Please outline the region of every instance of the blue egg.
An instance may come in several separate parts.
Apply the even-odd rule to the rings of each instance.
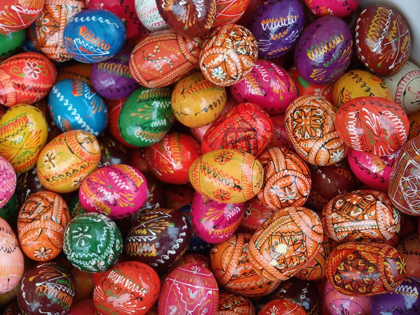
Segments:
[[[113,57],[120,51],[124,44],[126,39],[126,29],[124,23],[114,13],[104,10],[97,9],[93,10],[85,10],[73,16],[64,28],[64,45],[70,55],[75,59],[84,63],[95,63],[104,61]]]
[[[107,113],[107,108],[103,100],[88,84],[83,81],[74,79],[66,79],[56,83],[50,92],[48,105],[49,111],[55,123],[63,132],[77,129],[84,130],[96,136],[102,133],[106,127],[108,118]]]

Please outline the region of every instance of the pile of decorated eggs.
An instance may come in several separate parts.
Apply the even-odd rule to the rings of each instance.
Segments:
[[[0,6],[0,315],[34,314],[75,315],[363,315],[419,314],[420,310],[420,151],[420,67],[410,57],[413,25],[395,8],[381,4],[369,6],[358,0],[79,0],[2,0]]]

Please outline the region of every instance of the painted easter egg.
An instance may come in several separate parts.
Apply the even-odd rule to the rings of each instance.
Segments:
[[[245,12],[249,4],[250,0],[216,0],[216,13],[212,28],[220,27],[229,24],[235,24],[242,16]]]
[[[303,0],[311,12],[317,16],[333,15],[341,18],[345,18],[355,12],[359,5],[360,0],[347,1],[335,0]]]
[[[204,42],[200,56],[199,65],[204,76],[211,82],[219,86],[230,86],[238,82],[246,76],[253,68],[258,56],[258,47],[257,42],[254,36],[249,30],[242,26],[233,24],[220,27],[211,32],[209,39]]]
[[[150,146],[146,150],[146,160],[152,172],[157,178],[163,182],[173,184],[184,184],[188,183],[189,179],[188,173],[194,161],[198,159],[200,155],[200,148],[198,143],[191,137],[187,135],[179,133],[172,133],[167,135],[160,141]]]
[[[101,168],[107,166],[118,164],[130,164],[132,160],[129,153],[129,150],[121,144],[112,138],[107,136],[102,136],[97,139],[100,145],[101,151],[101,158],[97,168]]]
[[[59,68],[57,72],[57,82],[67,79],[75,79],[83,81],[87,83],[91,86],[92,86],[91,77],[91,70],[93,66],[92,64],[87,64],[81,63],[77,62],[79,63],[70,64]]]
[[[86,176],[95,171],[100,160],[101,152],[99,144],[96,138],[91,134],[85,131],[79,130],[72,130],[64,133],[51,140],[44,148],[39,156],[37,164],[37,175],[43,187],[48,190],[59,193],[68,193],[77,190]]]
[[[411,233],[402,239],[396,248],[404,260],[406,264],[406,269],[407,277],[414,278],[420,278],[420,241],[419,234],[416,230],[415,232]]]
[[[94,9],[90,10],[85,10],[71,17],[64,29],[64,46],[68,53],[76,60],[85,63],[95,63],[104,61],[113,57],[120,51],[124,44],[126,39],[126,28],[123,22],[114,13],[100,9]]]
[[[175,119],[171,107],[171,89],[167,88],[150,89],[142,87],[133,92],[124,104],[120,112],[118,124],[121,135],[124,141],[136,147],[146,147],[160,141],[165,136],[172,126]]]
[[[168,29],[168,26],[160,14],[157,5],[156,0],[135,0],[135,8],[139,19],[144,27],[148,30],[152,32]]]
[[[249,241],[252,235],[242,233],[238,233],[233,235],[227,240],[215,245],[210,252],[210,259],[213,272],[219,284],[233,293],[248,297],[259,297],[267,295],[277,288],[280,282],[276,280],[271,281],[257,274],[253,269],[249,259]]]
[[[301,207],[289,207],[276,211],[269,220],[265,221],[252,237],[249,244],[250,261],[255,271],[264,277],[271,280],[287,280],[306,266],[309,261],[313,259],[318,252],[323,239],[323,231],[321,220],[317,214],[311,210]],[[288,237],[285,235],[293,235],[293,237]]]
[[[0,64],[0,104],[9,107],[19,104],[33,104],[47,96],[56,80],[57,72],[55,65],[46,57],[40,53],[32,52],[25,52],[9,57]]]
[[[1,33],[1,30],[0,33],[0,60],[2,60],[13,54],[16,50],[17,51],[24,42],[26,38],[26,31],[24,30],[20,30],[6,35]]]
[[[199,37],[209,32],[213,25],[216,14],[216,0],[205,0],[201,2],[187,1],[180,1],[156,0],[157,7],[161,16],[172,30],[183,36],[190,37]]]
[[[328,166],[338,163],[347,156],[348,148],[340,137],[338,132],[340,125],[336,123],[336,114],[332,105],[325,98],[307,95],[297,98],[287,109],[285,116],[285,120],[286,130],[290,138],[297,153],[307,162],[313,165],[322,166]]]
[[[144,263],[128,261],[120,263],[115,266],[102,275],[100,279],[99,284],[95,287],[93,295],[93,300],[96,308],[100,314],[109,315],[115,314],[128,315],[132,314],[145,315],[158,299],[160,290],[160,281],[156,272],[150,267]]]
[[[16,32],[20,30],[28,28],[41,14],[42,10],[44,6],[44,0],[6,0],[1,2],[0,9],[0,34],[6,34]]]
[[[169,314],[174,311],[178,314],[203,314],[208,312],[208,314],[215,314],[219,304],[219,289],[215,278],[210,270],[194,263],[190,263],[179,266],[171,271],[163,284],[159,298],[158,314]]]
[[[256,197],[247,202],[246,205],[244,217],[242,221],[241,226],[245,232],[253,234],[261,225],[264,221],[271,217],[274,211],[270,208],[264,204]]]
[[[211,271],[210,265],[210,261],[208,257],[201,254],[193,253],[195,254],[187,254],[183,256],[171,267],[170,271],[171,271],[177,267],[183,265],[190,263],[198,264],[199,265]]]
[[[21,245],[23,252],[30,258],[37,261],[49,261],[55,258],[61,253],[63,245],[64,231],[70,220],[70,214],[66,203],[62,197],[55,193],[47,191],[43,191],[32,194],[25,202],[20,209],[17,222],[19,241]]]
[[[59,62],[64,62],[70,60],[72,57],[66,50],[64,46],[64,39],[63,37],[64,29],[71,17],[82,11],[85,7],[85,1],[81,0],[75,0],[68,3],[64,3],[56,0],[45,0],[45,5],[40,16],[37,20],[35,24],[37,40],[38,40],[38,47],[49,59]]]
[[[344,21],[337,17],[333,16],[324,16],[312,22],[303,32],[297,44],[295,51],[294,58],[298,71],[303,78],[311,83],[320,84],[325,84],[333,82],[341,76],[346,70],[350,63],[353,47],[353,38],[349,27]]]
[[[258,314],[261,315],[305,315],[307,314],[303,308],[301,306],[294,302],[288,300],[282,299],[277,299],[271,301],[264,305],[262,309],[260,310]]]
[[[12,197],[15,191],[17,182],[16,174],[12,166],[7,160],[0,156],[0,209],[4,207]]]
[[[188,184],[184,185],[165,185],[165,189],[164,193],[165,197],[165,203],[168,208],[173,209],[179,209],[186,205],[191,205],[193,197],[195,190]]]
[[[192,38],[184,37],[174,32],[167,31],[165,32],[152,34],[147,36],[138,43],[132,52],[129,67],[133,78],[144,87],[153,88],[168,86],[178,81],[193,69],[199,60],[202,41],[198,38]]]
[[[346,295],[359,296],[371,296],[394,291],[399,286],[406,276],[406,269],[404,260],[395,248],[385,244],[375,243],[365,244],[357,242],[348,242],[335,247],[329,257],[327,263],[327,279],[336,290]]]
[[[148,264],[157,271],[161,271],[166,269],[176,262],[185,252],[189,241],[191,232],[185,216],[178,212],[170,209],[165,209],[159,208],[155,210],[147,210],[141,213],[136,223],[129,233],[125,241],[125,252],[130,259],[142,262]]]
[[[264,169],[264,183],[262,189],[257,195],[261,202],[272,210],[280,209],[293,206],[296,207],[304,205],[309,196],[312,184],[310,170],[306,163],[295,153],[284,147],[282,148],[271,148],[266,151],[258,158]]]
[[[122,98],[124,99],[116,100],[110,100],[107,102],[107,106],[109,117],[109,121],[107,126],[107,130],[112,137],[127,148],[132,148],[132,149],[136,148],[135,146],[131,145],[124,140],[121,135],[119,125],[119,116],[124,105],[127,99],[128,98]]]
[[[82,207],[89,212],[97,212],[108,216],[112,219],[120,219],[132,215],[143,205],[147,198],[147,187],[146,180],[143,174],[135,168],[128,165],[120,164],[103,167],[97,170],[88,176],[83,182],[79,190],[79,196]]]
[[[370,155],[385,156],[390,155],[398,151],[404,144],[407,140],[409,129],[409,121],[405,112],[399,105],[387,99],[374,97],[362,97],[344,103],[336,113],[337,130],[340,137],[346,144],[357,151],[361,151]]]
[[[50,114],[53,118],[55,123],[63,132],[71,130],[83,130],[97,136],[105,130],[107,123],[107,108],[103,100],[97,92],[85,82],[80,80],[71,79],[67,79],[62,81],[57,82],[53,87],[48,100]]]
[[[420,109],[420,104],[418,98],[418,92],[420,89],[420,68],[416,65],[410,61],[406,61],[400,71],[389,77],[385,77],[384,80],[386,83],[395,99],[395,102],[401,106],[409,115],[419,111]]]
[[[249,23],[249,29],[255,37],[258,43],[258,52],[260,58],[276,58],[286,54],[293,46],[297,41],[304,27],[305,19],[304,9],[299,1],[295,0],[280,0],[282,1],[271,0],[263,3],[257,7],[252,16]]]
[[[19,246],[18,240],[15,234],[9,224],[2,218],[0,218],[0,242],[1,246],[0,251],[1,258],[0,263],[0,294],[6,293],[12,290],[19,284],[24,272],[24,257],[21,250]]]
[[[213,200],[223,203],[240,203],[245,202],[253,198],[261,190],[263,183],[264,171],[260,162],[251,154],[229,149],[222,149],[209,152],[203,155],[192,163],[189,172],[190,181],[195,190]]]
[[[89,299],[92,295],[92,294],[94,287],[93,275],[87,272],[82,271],[76,268],[72,268],[71,271],[74,277],[75,281],[76,294],[75,298],[75,302],[77,302],[83,299]]]
[[[361,70],[352,70],[344,74],[334,83],[332,93],[332,102],[335,107],[338,108],[344,103],[359,97],[378,97],[385,98],[391,101],[395,101],[393,95],[387,85],[386,82],[377,76],[367,71]]]
[[[411,40],[410,31],[404,18],[397,10],[386,6],[378,5],[372,5],[362,11],[357,20],[355,30],[355,35],[356,51],[359,58],[362,63],[373,72],[381,76],[389,76],[398,72],[405,64],[409,57],[411,49]]]
[[[96,311],[95,305],[94,304],[92,298],[87,298],[77,302],[67,314],[68,315],[95,315]]]
[[[205,241],[209,243],[219,243],[229,238],[239,227],[244,216],[245,210],[245,204],[229,204],[221,203],[212,200],[207,197],[196,192],[193,199],[191,215],[192,219],[192,225],[198,236]]]
[[[264,109],[271,115],[276,115],[284,113],[287,107],[297,96],[297,91],[295,83],[288,73],[281,67],[272,62],[263,60],[258,60],[249,74],[242,80],[238,83],[234,84],[230,89],[234,98],[240,103],[245,102],[255,103]]]
[[[40,315],[45,314],[51,314],[64,315],[71,309],[74,302],[75,292],[75,287],[74,278],[69,270],[63,264],[52,262],[47,263],[41,263],[28,269],[26,273],[22,279],[18,294],[18,301],[20,309],[26,314]]]
[[[207,131],[203,138],[201,145],[202,154],[212,151],[222,149],[235,149],[245,153],[249,153],[257,157],[263,152],[269,143],[273,135],[274,129],[272,120],[266,112],[260,107],[252,103],[242,103],[231,110],[226,114],[218,118]]]
[[[64,244],[63,249],[66,256],[72,265],[82,271],[93,273],[108,270],[111,266],[115,264],[121,255],[123,248],[123,240],[120,231],[114,222],[106,216],[98,213],[87,213],[79,215],[72,219],[65,230],[64,239]]]
[[[233,315],[240,314],[255,315],[255,309],[252,303],[248,298],[238,295],[233,294],[228,292],[221,292],[219,295],[219,304],[216,315]]]
[[[349,164],[353,173],[358,179],[371,188],[377,190],[387,192],[389,187],[389,182],[391,174],[398,152],[387,156],[381,156],[371,155],[352,149],[351,148],[347,157]]]

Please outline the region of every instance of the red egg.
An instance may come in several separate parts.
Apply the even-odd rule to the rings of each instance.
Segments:
[[[184,206],[192,203],[193,196],[196,191],[189,185],[170,185],[165,187],[164,196],[166,205],[168,208],[177,210]]]
[[[72,308],[67,314],[68,315],[95,315],[96,313],[96,309],[93,301],[90,297],[86,299],[82,300],[75,304]]]
[[[238,295],[227,292],[220,293],[219,305],[218,310],[216,314],[219,315],[234,315],[238,314],[249,315],[255,315],[255,309],[252,303],[248,298]]]
[[[216,0],[216,13],[214,21],[212,28],[214,28],[228,24],[233,24],[237,22],[242,16],[245,12],[249,4],[250,0]]]
[[[288,300],[282,299],[279,299],[268,302],[259,312],[258,315],[305,315],[307,314],[303,308],[301,306],[294,302]]]
[[[18,31],[29,27],[41,14],[42,10],[44,6],[44,0],[2,0],[0,6],[0,34],[6,34]]]
[[[261,226],[264,221],[271,217],[275,210],[274,211],[270,208],[262,203],[257,197],[256,197],[247,202],[246,207],[244,218],[241,224],[242,227],[246,232],[253,233]]]
[[[119,128],[119,116],[123,106],[126,100],[126,98],[118,100],[110,100],[107,107],[108,109],[108,115],[109,121],[107,126],[108,130],[112,137],[116,139],[117,141],[126,147],[129,148],[135,149],[136,147],[129,144],[122,138]]]
[[[293,144],[288,134],[287,133],[285,123],[285,115],[281,114],[283,115],[270,116],[273,122],[274,131],[273,132],[273,136],[268,146],[268,148],[275,147],[286,147],[292,149],[293,149]]]

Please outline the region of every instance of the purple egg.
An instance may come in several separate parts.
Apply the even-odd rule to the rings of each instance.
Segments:
[[[258,6],[250,21],[249,28],[258,42],[259,54],[259,58],[277,58],[287,53],[292,47],[298,39],[303,29],[305,20],[304,10],[301,4],[298,0],[279,0],[277,1],[267,1]]]
[[[341,76],[349,66],[351,59],[353,43],[352,35],[348,25],[344,21],[337,17],[333,16],[325,16],[312,22],[305,30],[302,34],[296,46],[294,59],[299,73],[305,80],[315,84],[327,84],[333,82]]]
[[[130,47],[125,47],[115,56],[105,61],[97,63],[92,66],[91,75],[92,84],[97,93],[103,97],[110,100],[118,100],[129,96],[137,87],[136,81],[133,78],[129,70],[129,61],[132,48]]]

